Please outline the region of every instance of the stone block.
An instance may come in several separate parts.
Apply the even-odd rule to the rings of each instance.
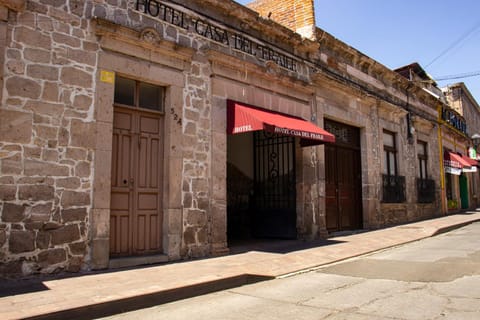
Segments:
[[[100,151],[102,150],[96,152],[95,163],[95,170],[94,172],[95,176],[93,181],[94,193],[94,207],[100,209],[110,208],[111,186],[111,151]]]
[[[31,231],[41,230],[43,227],[44,223],[39,221],[34,221],[28,220],[24,225],[25,230],[33,230]]]
[[[35,250],[35,233],[32,231],[25,231],[13,230],[10,232],[9,243],[9,251],[14,254],[19,253],[30,252]]]
[[[19,112],[20,111],[8,110],[0,109],[0,135],[2,141],[6,141],[14,143],[30,143],[32,136],[32,126],[33,118],[31,113]]]
[[[96,149],[99,150],[111,151],[112,149],[113,130],[113,126],[112,123],[103,122],[97,121],[96,126]]]
[[[71,123],[71,129],[70,133],[71,143],[70,145],[76,147],[80,147],[92,149],[95,147],[96,140],[95,131],[95,123],[89,123],[74,119],[73,119]]]
[[[169,209],[171,210],[167,210],[167,213],[164,218],[165,220],[166,226],[166,230],[165,234],[172,234],[180,236],[182,229],[182,220],[183,222],[182,214],[182,210],[180,209]]]
[[[87,246],[85,242],[77,242],[75,243],[69,244],[68,246],[72,255],[85,255]]]
[[[39,31],[24,27],[18,27],[14,29],[14,34],[13,36],[15,40],[26,45],[30,47],[46,49],[47,50],[51,50],[52,41],[50,36],[46,35]]]
[[[63,225],[55,221],[49,221],[44,224],[42,230],[49,231],[58,229],[62,227]]]
[[[15,200],[16,196],[16,186],[10,185],[0,185],[0,201],[10,201]]]
[[[99,81],[97,83],[97,89],[95,93],[95,107],[96,117],[97,121],[100,121],[108,123],[113,123],[113,107],[112,109],[114,94],[114,85]],[[100,74],[100,72],[97,73]]]
[[[52,210],[52,203],[45,203],[47,204],[42,204],[36,205],[31,208],[31,215],[46,216],[50,216],[50,214]]]
[[[212,219],[211,224],[212,230],[212,234],[214,237],[213,241],[216,242],[223,240],[226,235],[227,227],[227,214],[226,205],[216,204],[212,206]]]
[[[69,176],[69,167],[62,165],[54,163],[49,163],[41,161],[33,160],[25,160],[25,175],[30,176],[36,176],[40,174],[43,176]]]
[[[181,158],[168,158],[168,165],[169,168],[168,173],[168,191],[169,195],[168,200],[168,207],[173,208],[178,208],[182,206],[182,199],[181,184],[178,182],[181,181],[182,173],[183,162]],[[191,201],[185,200],[183,201],[191,203]],[[191,205],[187,205],[187,209],[191,207]]]
[[[197,199],[197,205],[198,209],[199,209],[205,212],[210,210],[210,202],[209,198],[204,197],[200,197],[198,198]]]
[[[0,249],[6,242],[6,231],[4,230],[0,230]]]
[[[7,62],[6,66],[10,72],[14,74],[21,75],[25,72],[25,64],[23,61],[15,60],[11,60]]]
[[[20,154],[19,154],[14,155],[14,156],[0,160],[0,172],[4,175],[13,174],[11,175],[21,174],[22,172],[22,161],[21,163],[22,158]]]
[[[90,192],[86,192],[68,191],[67,190],[63,192],[61,199],[61,203],[64,208],[72,207],[73,206],[87,206],[91,205],[90,196]]]
[[[4,203],[1,217],[1,221],[4,222],[20,222],[24,219],[25,215],[25,206],[16,204],[8,203]]]
[[[207,244],[208,242],[208,227],[202,227],[204,228],[200,228],[197,232],[197,236],[198,242],[200,244]]]
[[[110,234],[110,210],[108,209],[93,209],[92,216],[92,228],[93,238],[108,238]]]
[[[84,161],[79,161],[75,167],[75,176],[83,178],[87,178],[90,177],[91,172],[90,167],[90,162]]]
[[[46,201],[54,199],[54,191],[55,193],[54,187],[47,185],[28,185],[26,186],[19,186],[18,196],[19,200],[42,201]]]
[[[194,178],[196,179],[192,179],[192,190],[197,193],[202,192],[208,192],[209,188],[208,180],[205,178]]]
[[[85,160],[86,158],[87,153],[86,149],[80,148],[67,148],[66,153],[66,158],[79,161],[77,160]]]
[[[45,64],[49,63],[51,58],[51,54],[50,51],[34,48],[27,48],[22,52],[24,52],[24,56],[26,60],[37,63],[45,63]]]
[[[52,245],[58,245],[62,244],[71,243],[80,240],[80,233],[78,225],[73,224],[75,225],[67,225],[58,229],[51,231],[51,239]]]
[[[64,111],[64,104],[48,102],[44,101],[35,100],[33,101],[28,101],[25,105],[25,109],[34,112],[36,117],[39,115],[45,115],[52,118],[56,122],[51,122],[54,123],[59,122],[62,115]]]
[[[85,208],[78,208],[74,209],[70,209],[62,210],[61,213],[62,218],[63,222],[67,223],[68,222],[85,222],[87,218],[87,209]]]
[[[90,266],[95,270],[108,268],[109,260],[109,239],[95,239],[91,241],[91,261]]]
[[[180,256],[181,236],[179,235],[165,235],[164,238],[164,243],[166,243],[167,244],[166,249],[166,253],[167,253],[170,260],[177,260],[181,258]]]
[[[183,237],[185,245],[192,245],[196,244],[196,236],[195,238],[196,232],[196,228],[192,227],[187,227],[184,231]]]
[[[92,107],[92,104],[93,100],[90,96],[84,95],[77,95],[74,97],[73,106],[76,110],[87,111]]]
[[[29,77],[41,80],[54,81],[58,81],[59,75],[59,70],[57,67],[32,64],[32,65],[27,66],[27,71],[26,69],[27,74]]]
[[[186,221],[187,219],[187,224],[191,226],[205,226],[207,223],[207,216],[205,211],[197,210],[188,210],[187,216]]]
[[[6,79],[6,88],[8,93],[10,97],[18,96],[24,98],[37,99],[40,97],[41,91],[41,85],[36,81],[29,79],[24,78],[17,76]]]
[[[82,49],[76,49],[68,48],[67,51],[67,58],[85,65],[95,66],[96,60],[96,53],[94,52],[88,52]]]
[[[49,248],[50,245],[51,235],[49,232],[39,231],[36,236],[36,247],[39,249],[45,249]]]
[[[43,152],[42,160],[49,162],[57,162],[59,159],[60,153],[55,149],[44,149]],[[50,141],[52,141],[51,139]]]
[[[76,273],[80,271],[84,262],[84,261],[83,257],[73,257],[69,259],[67,267],[66,266],[66,271]]]
[[[37,137],[48,140],[53,140],[57,138],[58,132],[58,128],[56,127],[47,126],[43,125],[35,125],[35,132]]]
[[[51,82],[45,82],[43,88],[42,96],[42,100],[57,102],[59,101],[59,89],[58,84]]]
[[[75,37],[60,33],[56,32],[52,32],[52,38],[55,43],[60,44],[64,44],[67,46],[75,48],[79,48],[81,45],[81,40]]]
[[[65,262],[67,258],[66,250],[62,248],[55,248],[57,249],[52,249],[39,253],[38,258],[38,264],[43,268],[54,265],[60,263]]]
[[[72,189],[76,189],[80,187],[81,185],[81,183],[80,178],[76,177],[73,177],[69,178],[62,178],[56,179],[56,186],[59,188]]]
[[[63,67],[60,74],[60,79],[64,84],[77,86],[83,88],[91,88],[93,83],[93,75],[77,68],[71,67]]]

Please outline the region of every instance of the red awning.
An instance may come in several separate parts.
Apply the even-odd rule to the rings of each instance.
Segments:
[[[465,160],[468,164],[469,162],[469,166],[476,166],[478,165],[478,161],[471,158],[465,155],[463,155],[461,156],[463,160]]]
[[[296,117],[272,111],[267,110],[229,100],[227,102],[227,134],[235,134],[248,132],[262,130],[285,135],[293,136],[301,138],[302,145],[312,145],[335,142],[335,136],[321,128],[303,119]]]
[[[472,166],[471,162],[467,161],[464,157],[458,154],[451,152],[445,152],[444,155],[444,159],[445,165],[450,167],[457,168],[470,167]]]

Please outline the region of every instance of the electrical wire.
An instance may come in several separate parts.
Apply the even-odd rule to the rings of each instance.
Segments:
[[[448,47],[443,51],[436,57],[425,66],[425,68],[429,67],[431,65],[439,59],[461,43],[463,41],[472,34],[478,29],[480,28],[480,21],[470,29],[461,36]]]
[[[439,81],[456,79],[467,78],[476,76],[480,76],[480,71],[476,71],[474,72],[464,73],[460,74],[450,75],[438,77],[434,77],[435,81]]]

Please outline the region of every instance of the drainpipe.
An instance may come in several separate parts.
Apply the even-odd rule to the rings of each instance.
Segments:
[[[445,173],[443,157],[443,140],[441,120],[442,105],[439,105],[438,110],[438,133],[439,153],[440,175],[440,186],[441,208],[441,213],[446,215],[447,214],[446,203],[445,180]]]

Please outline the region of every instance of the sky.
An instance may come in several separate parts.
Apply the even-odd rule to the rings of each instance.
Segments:
[[[417,61],[436,82],[440,88],[462,81],[480,105],[480,0],[314,0],[317,26],[343,42],[389,68],[395,69]],[[443,80],[436,80],[450,76],[462,76],[476,72],[477,76]],[[251,0],[237,0],[243,5]]]

